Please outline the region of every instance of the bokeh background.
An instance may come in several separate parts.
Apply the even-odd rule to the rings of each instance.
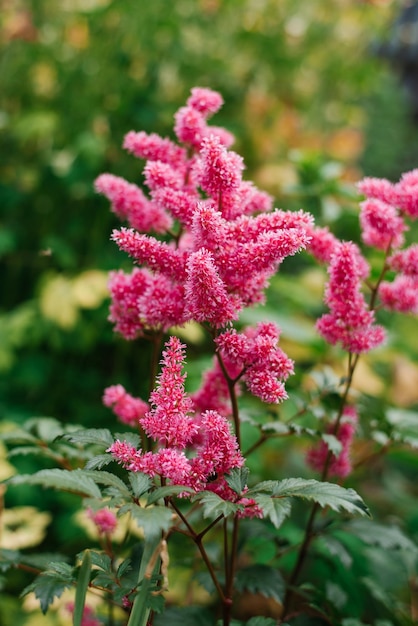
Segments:
[[[310,209],[319,222],[330,223],[338,235],[347,238],[358,236],[353,183],[364,175],[384,176],[394,180],[404,171],[418,166],[417,106],[414,97],[414,62],[418,41],[398,20],[408,3],[394,0],[105,0],[0,0],[0,418],[6,428],[36,415],[52,416],[62,422],[96,426],[112,424],[112,417],[100,401],[105,386],[121,382],[132,394],[147,396],[143,372],[148,356],[148,345],[126,342],[115,336],[108,320],[107,271],[131,265],[109,240],[111,230],[118,225],[105,200],[94,193],[93,182],[98,175],[108,171],[140,184],[141,164],[121,149],[123,137],[129,130],[142,130],[172,137],[173,113],[184,103],[192,86],[206,86],[221,92],[226,103],[213,122],[232,131],[237,139],[234,149],[245,157],[248,177],[275,196],[277,207]],[[305,282],[295,289],[291,268],[273,288],[270,312],[286,327],[294,356],[308,363],[315,361],[319,349],[312,332],[298,317],[302,306],[313,316],[319,311],[321,280],[316,291],[315,274],[306,274]],[[401,332],[397,347],[405,352],[391,391],[404,408],[418,404],[418,342],[412,320],[394,321],[394,328]],[[368,392],[382,393],[381,377],[393,363],[393,352],[386,362],[363,372]],[[11,504],[30,504],[30,494],[22,490],[12,495]],[[63,502],[54,500],[58,518],[70,514]],[[33,467],[31,459],[19,459],[21,470]],[[284,302],[279,293],[282,288],[294,295]],[[63,540],[57,525],[55,542]]]

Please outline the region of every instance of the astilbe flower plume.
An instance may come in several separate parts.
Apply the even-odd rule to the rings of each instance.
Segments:
[[[223,102],[219,94],[209,89],[198,87],[193,89],[187,103],[175,114],[175,134],[182,145],[157,135],[131,131],[125,136],[124,147],[138,158],[145,159],[144,176],[149,198],[138,187],[110,174],[99,175],[95,187],[110,199],[114,211],[130,225],[113,232],[112,239],[141,266],[143,272],[146,267],[149,273],[113,274],[110,287],[112,299],[110,319],[114,322],[116,331],[131,339],[193,320],[206,323],[216,328],[224,327],[237,318],[244,307],[263,302],[269,281],[284,259],[306,247],[310,239],[307,227],[312,218],[301,211],[293,214],[279,210],[272,211],[272,198],[249,181],[242,180],[244,165],[241,156],[229,150],[231,139],[227,132],[208,124],[208,118],[219,110]],[[151,235],[151,231],[164,236],[164,242]]]
[[[361,290],[361,280],[365,273],[364,259],[359,258],[358,248],[351,242],[345,242],[340,244],[332,256],[328,271],[330,276],[326,289],[325,300],[331,311],[325,314],[318,320],[316,325],[319,332],[328,343],[335,344],[340,343],[344,349],[352,353],[361,353],[366,352],[381,344],[385,338],[385,333],[381,326],[374,324],[374,312],[369,310]]]
[[[138,427],[140,418],[144,417],[145,413],[149,411],[149,405],[141,399],[133,397],[125,390],[123,386],[119,384],[120,385],[113,385],[105,389],[103,397],[103,404],[112,409],[121,422],[134,427]]]
[[[239,375],[245,382],[252,394],[269,403],[277,403],[287,398],[287,393],[283,382],[293,373],[293,362],[277,345],[280,332],[274,323],[260,323],[254,328],[249,328],[243,333],[239,333],[234,329],[226,331],[218,336],[216,340],[222,359],[224,355],[239,371]]]
[[[109,508],[104,508],[94,512],[92,509],[88,509],[88,514],[89,518],[93,521],[100,535],[104,535],[111,536],[114,532],[117,526],[117,518],[115,514]]]
[[[236,467],[240,467],[244,461],[239,449],[236,437],[232,434],[228,420],[214,410],[206,410],[196,419],[193,410],[193,402],[184,389],[185,374],[182,370],[184,358],[184,347],[177,337],[172,336],[166,344],[162,361],[162,371],[158,379],[157,388],[151,393],[150,400],[151,410],[139,421],[147,435],[158,443],[159,448],[152,452],[144,452],[126,442],[117,440],[109,449],[117,461],[131,471],[147,473],[151,476],[160,476],[174,484],[187,486],[197,490],[209,488],[215,491],[224,489],[224,475]],[[194,455],[190,460],[185,453],[188,448],[193,449]],[[213,474],[217,474],[217,481],[210,480]]]

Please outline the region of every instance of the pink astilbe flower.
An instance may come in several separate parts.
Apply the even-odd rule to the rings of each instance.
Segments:
[[[399,248],[404,242],[404,232],[407,228],[402,217],[398,213],[397,209],[393,206],[379,199],[368,199],[360,204],[361,209],[360,216],[360,223],[362,230],[362,239],[365,244],[383,250],[390,248]]]
[[[330,309],[330,313],[325,314],[316,322],[317,329],[326,341],[334,345],[340,341],[344,350],[354,353],[366,352],[379,345],[384,341],[385,335],[383,328],[374,324],[374,313],[368,308],[361,290],[361,278],[366,270],[360,261],[357,247],[349,241],[340,244],[333,256],[328,270],[330,278],[326,288],[325,300]]]
[[[185,394],[184,385],[186,374],[182,372],[184,357],[184,346],[177,337],[172,336],[167,343],[163,355],[162,363],[163,368],[158,380],[158,386],[151,394],[150,398],[151,410],[141,420],[141,424],[148,436],[165,446],[183,448],[191,441],[197,432],[197,426],[190,417],[193,407],[192,399]]]
[[[393,311],[397,311],[403,313],[409,313],[418,314],[418,276],[414,275],[400,274],[391,282],[383,281],[379,288],[379,295],[382,303],[385,308]]]
[[[396,199],[396,205],[400,207],[411,219],[418,219],[418,169],[413,170],[403,174],[400,181],[395,185]]]
[[[174,168],[185,168],[186,158],[186,153],[185,149],[177,145],[167,138],[162,138],[158,135],[154,133],[148,134],[143,131],[137,132],[131,131],[124,137],[123,147],[129,152],[140,158],[152,161],[158,161],[169,164]]]
[[[222,106],[224,102],[222,97],[219,93],[207,88],[197,87],[191,88],[191,94],[187,101],[187,105],[199,112],[206,117],[215,114]]]
[[[352,442],[355,434],[358,417],[355,408],[351,406],[347,406],[344,410],[342,418],[337,432],[335,432],[335,423],[331,423],[326,430],[327,434],[334,434],[341,444],[341,450],[339,454],[332,453],[329,463],[328,470],[328,474],[345,478],[351,473],[352,469],[350,454]],[[306,456],[306,459],[309,466],[318,471],[322,472],[328,459],[329,451],[328,444],[322,439],[319,444],[309,449]]]
[[[330,232],[328,227],[323,227],[309,228],[308,232],[310,236],[310,240],[307,246],[307,250],[312,254],[317,261],[324,263],[329,263],[333,254],[335,253],[336,249],[340,242],[334,234]]]
[[[198,205],[199,196],[191,194],[189,190],[188,192],[167,187],[166,187],[155,190],[152,195],[154,202],[159,206],[170,212],[172,216],[180,222],[185,227],[190,228],[193,221],[193,217]]]
[[[268,403],[277,403],[287,398],[284,382],[293,372],[293,362],[277,345],[280,333],[279,329],[272,323],[260,323],[254,328],[247,329],[246,333],[238,333],[234,328],[219,335],[216,341],[222,356],[226,356],[231,362],[240,368],[242,377],[251,393]]]
[[[88,509],[88,514],[89,518],[93,521],[100,535],[104,535],[111,536],[114,532],[117,526],[117,518],[115,514],[108,508],[103,508],[95,512],[91,509]]]
[[[146,263],[151,270],[158,271],[176,280],[181,280],[185,278],[186,268],[186,254],[165,243],[148,236],[139,234],[132,229],[122,228],[113,231],[112,238],[117,244],[120,249],[126,252],[135,259],[136,263]]]
[[[205,249],[201,249],[189,256],[187,267],[187,280],[185,284],[186,311],[191,319],[200,322],[207,322],[213,326],[218,327],[238,318],[239,304],[237,298],[229,295],[225,285],[219,275],[211,253]]]
[[[389,267],[394,270],[410,276],[418,276],[418,244],[412,244],[412,245],[393,254],[388,260]]]
[[[127,182],[122,178],[109,174],[102,174],[96,179],[95,184],[96,190],[106,196],[112,204],[112,211],[122,220],[126,220],[132,228],[142,232],[148,232],[152,230],[158,233],[165,233],[172,225],[172,219],[163,208],[147,199],[141,189],[135,185]]]
[[[161,188],[168,188],[178,190],[182,189],[184,186],[184,177],[182,172],[175,169],[168,164],[158,161],[148,161],[144,168],[145,183],[151,191],[154,191]]]
[[[103,404],[112,409],[121,422],[134,427],[139,426],[139,419],[142,418],[149,409],[149,405],[140,398],[136,398],[127,393],[123,386],[119,384],[120,385],[113,385],[105,389],[103,397]]]
[[[175,120],[174,131],[180,143],[190,146],[196,150],[199,150],[203,139],[208,133],[208,129],[204,115],[193,107],[189,106],[179,108],[174,117]]]
[[[210,475],[215,474],[223,475],[231,471],[235,467],[243,466],[244,460],[239,450],[236,438],[230,431],[229,422],[215,411],[207,411],[201,416],[200,428],[203,433],[203,440],[198,449],[197,454],[191,461],[192,473],[200,478],[201,482],[205,482]]]
[[[122,271],[110,273],[109,288],[112,300],[110,307],[110,313],[109,320],[115,324],[115,330],[129,340],[142,336],[149,330],[166,331],[173,325],[180,325],[185,322],[184,307],[184,290],[182,285],[159,273],[152,274],[144,269],[134,268],[131,274],[126,274]]]
[[[212,135],[202,141],[200,152],[200,159],[196,163],[198,179],[201,187],[204,191],[215,198],[226,192],[229,193],[237,190],[241,183],[244,166],[242,157],[235,153],[226,149],[221,143],[218,137]]]
[[[369,198],[377,199],[389,204],[396,204],[397,195],[395,185],[386,179],[371,177],[365,177],[364,179],[357,183],[357,187],[362,194]]]

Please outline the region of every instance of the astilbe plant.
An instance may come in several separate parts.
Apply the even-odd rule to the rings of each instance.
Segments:
[[[113,242],[136,263],[130,274],[118,269],[110,274],[110,321],[125,340],[149,340],[152,345],[149,399],[134,398],[118,382],[104,391],[103,402],[131,432],[113,436],[107,429],[72,430],[51,443],[52,456],[62,467],[12,479],[14,483],[40,484],[79,493],[98,531],[101,550],[86,550],[72,567],[52,563],[27,589],[40,599],[43,612],[66,587],[76,586],[73,624],[98,623],[85,599],[88,591],[102,593],[109,606],[108,624],[123,623],[133,626],[170,623],[169,611],[164,618],[164,594],[170,590],[169,563],[170,546],[178,535],[195,547],[214,593],[209,609],[184,608],[184,623],[204,624],[208,618],[224,626],[237,622],[237,591],[258,592],[274,599],[275,608],[262,610],[259,625],[290,622],[302,615],[316,615],[320,623],[330,623],[326,606],[316,607],[314,593],[299,588],[314,539],[322,534],[318,522],[320,508],[349,514],[370,515],[358,493],[328,479],[344,479],[352,473],[351,450],[360,418],[351,389],[359,357],[385,342],[385,330],[375,319],[378,308],[407,313],[418,312],[418,247],[414,244],[404,247],[408,223],[418,217],[418,170],[405,174],[397,184],[367,177],[358,186],[365,199],[361,204],[360,221],[363,244],[381,254],[380,272],[371,279],[369,264],[358,244],[337,239],[327,227],[318,227],[308,212],[273,209],[272,198],[243,177],[244,160],[230,149],[234,136],[207,121],[223,105],[221,95],[206,88],[194,88],[186,104],[176,113],[174,130],[178,143],[151,133],[128,132],[123,147],[144,162],[144,181],[149,193],[117,176],[102,173],[95,182],[96,190],[108,198],[113,212],[126,224],[112,233]],[[241,398],[249,394],[269,411],[288,398],[285,383],[297,367],[280,347],[280,329],[269,320],[244,328],[239,319],[245,308],[265,303],[267,286],[286,258],[304,251],[328,268],[324,313],[315,324],[320,337],[347,355],[346,373],[337,388],[338,406],[324,416],[321,431],[293,427],[291,420],[257,423],[258,434],[247,450],[243,450]],[[305,531],[293,548],[295,557],[281,574],[276,567],[241,556],[244,524],[262,524],[266,533],[278,533],[296,498],[306,500],[310,511]],[[307,452],[306,465],[318,473],[319,480],[276,476],[253,485],[246,464],[251,454],[272,438],[302,435],[316,438]],[[174,329],[189,323],[200,324],[212,344],[213,366],[203,374],[200,388],[189,394],[185,389],[187,349]],[[143,531],[139,561],[112,540],[118,519],[129,515]],[[10,566],[21,566],[25,558],[6,554],[3,560]],[[115,617],[113,606],[120,606],[125,617]],[[304,405],[293,419],[310,412]],[[205,577],[197,560],[191,567]],[[209,541],[220,539],[216,552]]]

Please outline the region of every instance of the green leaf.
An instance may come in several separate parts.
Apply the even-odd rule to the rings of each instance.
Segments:
[[[232,469],[230,473],[225,476],[226,481],[229,486],[233,491],[239,495],[241,495],[248,483],[249,469],[245,467],[241,467]]]
[[[283,521],[288,517],[291,511],[291,503],[289,498],[276,498],[266,494],[257,494],[254,498],[258,506],[262,509],[264,517],[269,519],[277,529],[282,525]]]
[[[90,550],[86,550],[83,557],[77,580],[75,598],[73,618],[73,626],[81,626],[85,603],[86,595],[90,580],[91,565],[92,563]]]
[[[96,444],[101,446],[107,449],[114,443],[114,439],[112,435],[109,430],[104,428],[102,429],[89,429],[76,431],[62,436],[62,439],[78,444]]]
[[[130,483],[135,497],[139,498],[147,492],[149,491],[152,485],[152,480],[148,475],[138,472],[129,472],[128,477]]]
[[[21,597],[33,591],[35,596],[40,602],[40,607],[44,615],[47,611],[49,606],[56,597],[60,597],[67,588],[71,587],[74,581],[72,574],[72,569],[69,565],[61,563],[51,563],[49,570],[41,574],[28,586],[21,592]]]
[[[83,474],[93,479],[94,482],[97,483],[112,487],[119,493],[125,497],[130,499],[132,496],[131,492],[126,484],[117,476],[109,472],[104,471],[92,470],[83,470]]]
[[[286,497],[295,497],[315,502],[324,507],[328,507],[336,511],[345,511],[351,514],[357,514],[370,517],[370,513],[368,508],[358,494],[352,489],[346,489],[334,483],[322,482],[310,479],[296,478],[291,478],[280,481],[264,481],[248,491],[247,494],[250,497],[262,492],[268,492],[273,497],[285,498]]]
[[[276,601],[281,602],[284,596],[285,588],[285,583],[278,569],[270,566],[258,564],[254,564],[238,571],[236,575],[235,589],[243,594],[247,591],[251,593],[260,593],[266,597],[275,599]]]
[[[273,618],[268,618],[260,616],[255,616],[245,623],[246,626],[274,626],[277,624],[277,620]],[[282,623],[281,626],[285,626],[287,625]]]
[[[223,500],[220,496],[212,492],[204,491],[196,495],[191,501],[200,501],[203,506],[203,516],[206,518],[215,518],[221,515],[225,517],[232,515],[243,508],[242,506],[228,501]]]
[[[72,471],[57,469],[51,469],[49,470],[42,470],[32,475],[21,475],[12,477],[8,482],[15,485],[26,484],[38,484],[43,486],[71,492],[86,496],[90,496],[96,498],[101,498],[101,493],[95,482],[83,470],[77,469]]]
[[[119,513],[122,514],[130,512],[137,525],[143,528],[145,536],[150,538],[151,537],[160,535],[162,531],[168,531],[172,523],[172,511],[164,506],[159,506],[141,507],[133,503],[129,503],[120,509]]]
[[[111,571],[112,566],[112,562],[110,557],[106,553],[94,551],[90,550],[90,556],[92,565],[101,569],[105,571]],[[79,559],[81,555],[78,555]]]
[[[148,505],[152,504],[163,498],[174,496],[178,495],[182,493],[187,493],[191,494],[196,492],[189,487],[177,485],[170,485],[168,486],[158,488],[150,493],[147,500]]]
[[[400,528],[396,526],[387,526],[372,521],[364,520],[354,520],[346,526],[350,533],[354,534],[367,544],[380,547],[386,550],[405,550],[412,556],[418,557],[418,546],[410,538],[406,536]]]
[[[19,551],[6,549],[0,549],[0,571],[5,572],[11,567],[20,563],[21,561],[21,554]]]
[[[88,461],[85,466],[85,470],[99,470],[114,461],[113,456],[109,453],[105,453],[103,454],[95,456]]]
[[[132,564],[131,560],[127,557],[119,566],[117,572],[117,576],[118,578],[122,578],[125,574],[126,573],[131,571],[132,569]]]

